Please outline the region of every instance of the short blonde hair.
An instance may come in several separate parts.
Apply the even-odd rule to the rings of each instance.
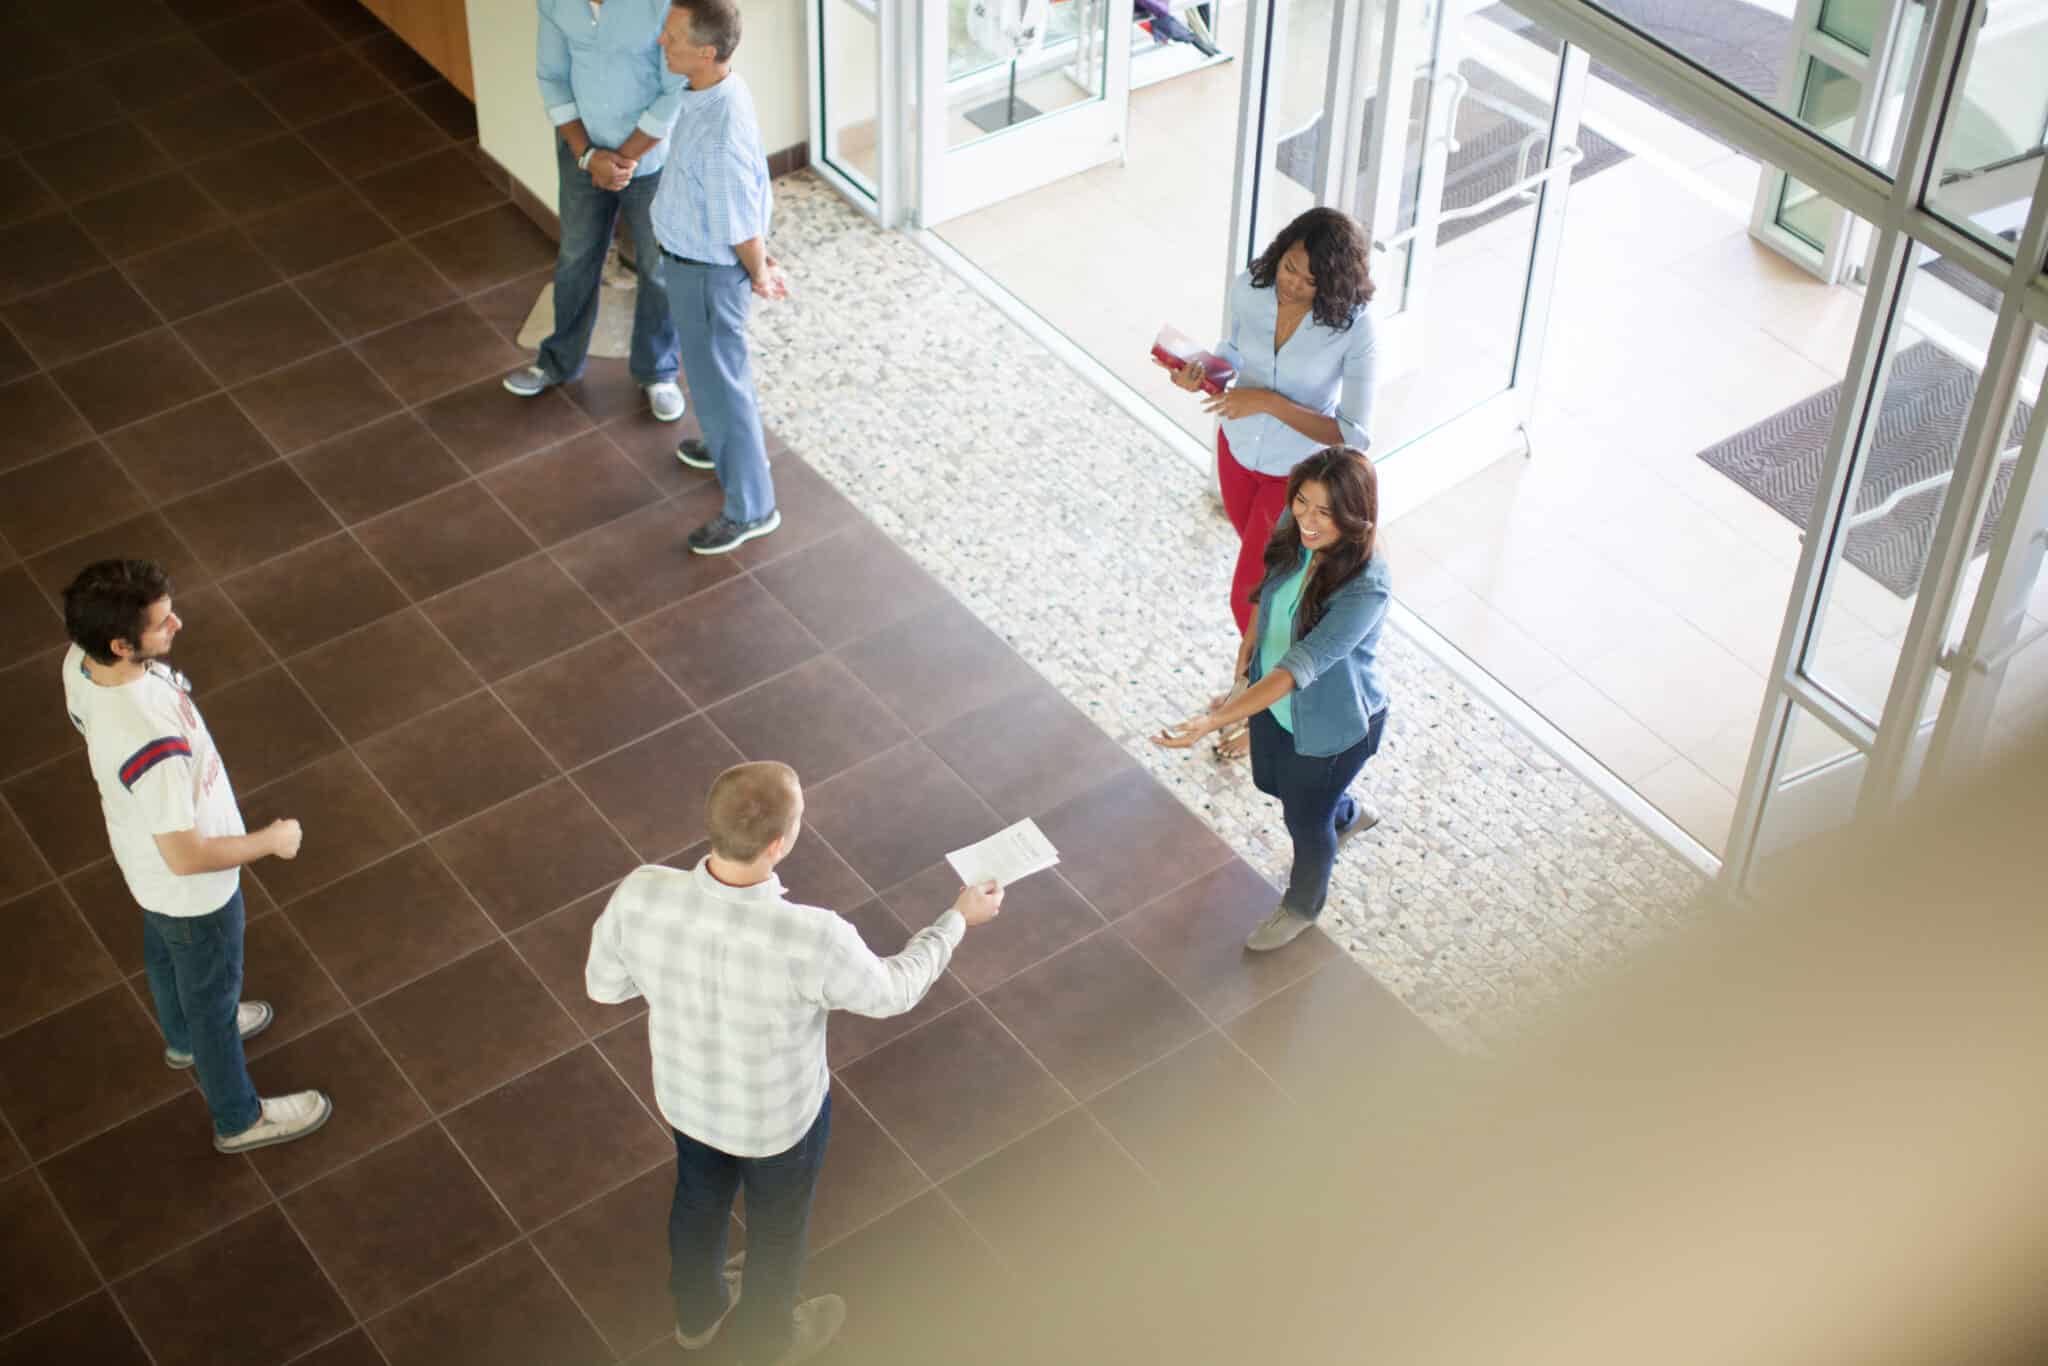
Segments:
[[[748,863],[760,856],[771,843],[789,833],[796,819],[800,790],[796,772],[785,763],[748,762],[728,768],[713,781],[707,797],[707,821],[712,851],[724,859]]]

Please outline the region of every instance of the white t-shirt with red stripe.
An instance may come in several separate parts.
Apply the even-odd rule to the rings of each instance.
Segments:
[[[170,916],[199,916],[217,911],[233,897],[239,885],[239,869],[179,876],[166,865],[153,836],[194,829],[203,839],[246,833],[223,763],[196,706],[168,667],[155,663],[136,681],[117,687],[102,686],[91,678],[82,650],[74,644],[66,653],[62,667],[67,708],[72,722],[86,738],[91,768],[100,794],[113,852],[133,897],[146,909]]]

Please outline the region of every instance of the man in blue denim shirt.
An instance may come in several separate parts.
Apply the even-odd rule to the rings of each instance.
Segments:
[[[686,404],[676,378],[679,367],[678,336],[664,294],[662,260],[650,216],[684,82],[667,68],[658,41],[669,10],[668,0],[539,0],[537,76],[547,113],[557,132],[561,242],[554,280],[555,329],[541,346],[537,362],[505,378],[506,389],[525,398],[581,376],[598,311],[600,279],[616,221],[622,211],[632,236],[638,284],[629,368],[648,395],[651,412],[659,421],[679,420]]]

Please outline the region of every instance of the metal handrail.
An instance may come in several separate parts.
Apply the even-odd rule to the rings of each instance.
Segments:
[[[1955,470],[1951,468],[1897,489],[1874,507],[1851,515],[1846,520],[1846,528],[1852,530],[1882,518],[1907,499],[1943,486],[1952,479]],[[1999,465],[2017,460],[2021,449],[2014,447],[1999,456]]]
[[[1510,198],[1525,194],[1536,186],[1556,177],[1569,174],[1585,157],[1585,153],[1575,145],[1560,149],[1557,161],[1546,169],[1524,178],[1474,204],[1441,212],[1432,223],[1438,225],[1480,215]],[[1385,252],[1404,244],[1415,236],[1425,224],[1419,223],[1385,238],[1374,238],[1372,245],[1375,251]]]

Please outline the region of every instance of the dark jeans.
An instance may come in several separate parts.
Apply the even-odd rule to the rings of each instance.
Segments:
[[[218,1136],[231,1136],[256,1124],[262,1109],[247,1071],[237,1019],[243,981],[244,903],[239,889],[221,909],[199,917],[173,917],[144,910],[145,966],[163,1035],[169,1048],[190,1054]]]
[[[643,386],[677,377],[679,366],[679,342],[664,289],[663,258],[652,226],[651,207],[661,179],[660,172],[636,178],[622,191],[599,190],[577,166],[566,145],[557,138],[561,238],[554,282],[555,329],[540,347],[538,363],[552,382],[570,382],[581,376],[598,313],[601,273],[618,217],[623,211],[632,239],[638,282],[629,364],[630,375]]]
[[[1370,719],[1365,737],[1336,756],[1319,758],[1298,754],[1292,736],[1266,711],[1258,712],[1250,721],[1251,760],[1254,785],[1260,791],[1281,801],[1284,821],[1293,843],[1294,858],[1282,905],[1305,918],[1315,919],[1324,907],[1336,850],[1336,834],[1357,816],[1357,803],[1346,790],[1379,747],[1388,709],[1383,708]]]
[[[743,1183],[746,1194],[746,1258],[743,1295],[730,1328],[738,1359],[751,1363],[776,1362],[793,1340],[793,1314],[806,1256],[810,1207],[829,1138],[831,1105],[829,1092],[811,1129],[789,1150],[766,1158],[736,1158],[676,1131],[677,1183],[670,1216],[671,1288],[679,1327],[692,1337],[702,1333],[723,1313],[727,1303],[722,1278],[733,1199]]]

